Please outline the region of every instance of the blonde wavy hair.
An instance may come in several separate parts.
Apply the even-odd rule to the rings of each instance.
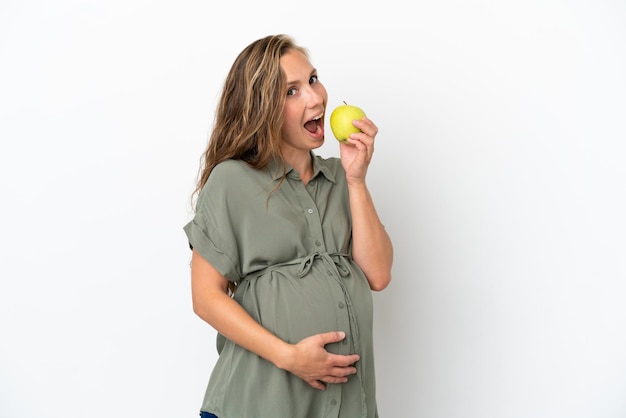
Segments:
[[[265,37],[252,42],[237,56],[225,80],[222,92],[217,106],[213,128],[206,149],[202,155],[197,185],[191,197],[197,196],[207,181],[212,170],[217,164],[230,159],[242,160],[254,168],[260,169],[266,167],[273,158],[277,158],[284,163],[280,147],[284,105],[287,94],[286,78],[280,66],[280,58],[288,52],[294,50],[298,51],[309,57],[308,50],[296,44],[291,36],[280,34]]]

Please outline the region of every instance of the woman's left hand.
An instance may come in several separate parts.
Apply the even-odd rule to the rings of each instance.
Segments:
[[[377,127],[369,118],[365,117],[360,120],[354,120],[353,125],[362,131],[351,134],[346,143],[340,143],[340,155],[343,166],[346,172],[346,177],[349,184],[352,183],[364,182],[368,167],[372,157],[374,149],[374,141],[378,131]]]

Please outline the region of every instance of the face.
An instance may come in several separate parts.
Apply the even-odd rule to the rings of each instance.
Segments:
[[[305,55],[298,51],[290,51],[281,57],[280,61],[281,67],[286,76],[287,84],[286,98],[284,108],[284,124],[282,128],[283,150],[304,150],[308,151],[320,147],[324,141],[324,113],[327,102],[327,93],[325,87],[318,81],[317,72]]]

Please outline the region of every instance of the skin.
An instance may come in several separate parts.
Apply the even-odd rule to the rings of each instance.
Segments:
[[[342,340],[346,335],[342,332],[331,332],[310,336],[293,345],[283,341],[268,331],[253,319],[228,293],[228,281],[209,263],[193,250],[191,266],[192,276],[192,296],[194,312],[227,338],[309,383],[313,388],[324,390],[327,383],[344,383],[357,369],[352,365],[360,359],[357,354],[345,355],[332,354],[325,350],[325,345]],[[340,153],[342,164],[346,172],[353,223],[353,259],[363,270],[372,290],[378,291],[383,289],[390,283],[393,252],[391,241],[379,219],[365,181],[366,174],[374,149],[374,140],[378,132],[376,125],[367,118],[352,122],[361,132],[352,134],[346,143],[340,143]],[[305,186],[313,175],[313,165],[310,151],[321,146],[324,141],[324,114],[328,98],[326,90],[317,78],[317,73],[307,58],[299,51],[290,51],[280,58],[281,67],[288,81],[288,88],[284,111],[281,149],[286,162],[298,172]],[[319,116],[320,122],[317,132],[312,133],[304,127],[305,123]]]

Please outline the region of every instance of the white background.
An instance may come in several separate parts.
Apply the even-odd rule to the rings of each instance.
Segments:
[[[224,77],[236,55],[251,41],[272,33],[289,33],[309,50],[329,93],[329,111],[344,100],[362,107],[381,129],[368,183],[396,249],[393,283],[375,298],[377,366],[380,412],[383,418],[622,418],[626,416],[626,5],[620,0],[432,1],[237,2],[117,0],[1,1],[0,11],[0,417],[195,417],[216,355],[213,330],[192,313],[189,286],[189,252],[182,227],[190,218],[190,197]],[[327,125],[327,142],[319,154],[338,155],[338,147]]]

